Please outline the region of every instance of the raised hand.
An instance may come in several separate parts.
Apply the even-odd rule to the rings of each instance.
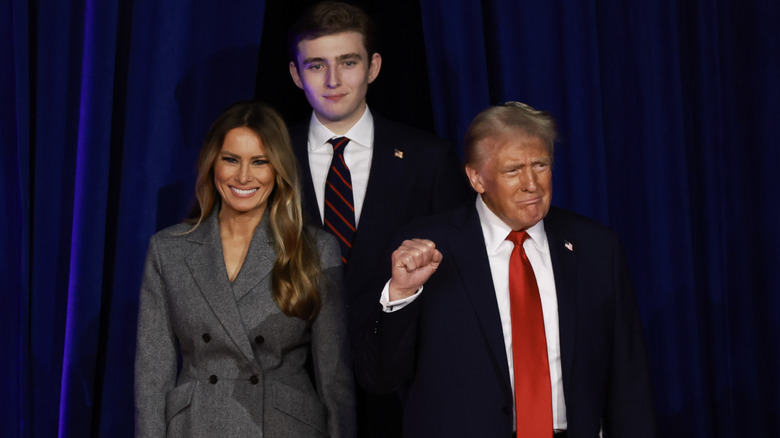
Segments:
[[[394,251],[391,258],[392,262],[392,276],[389,286],[389,299],[393,301],[411,296],[428,280],[438,267],[443,257],[440,251],[436,249],[433,241],[422,239],[411,239],[403,242],[399,248]]]

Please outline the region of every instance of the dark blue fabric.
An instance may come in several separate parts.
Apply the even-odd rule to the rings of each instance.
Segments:
[[[4,407],[0,415],[1,433],[5,436],[20,436],[23,426],[20,419],[29,414],[29,407],[21,401],[29,394],[29,334],[25,329],[28,325],[28,305],[25,292],[29,287],[29,236],[22,232],[30,216],[29,202],[27,196],[30,185],[29,176],[26,171],[29,167],[29,155],[26,149],[29,139],[29,104],[27,100],[18,98],[17,91],[29,89],[28,75],[27,28],[27,4],[23,2],[6,2],[0,8],[0,39],[4,42],[0,47],[0,98],[0,185],[0,229],[4,231],[0,244],[0,287],[3,291],[3,304],[0,308],[0,333],[4,334],[0,347],[0,374],[6,377],[6,384],[0,387],[0,404]]]
[[[513,0],[469,0],[462,2],[431,0],[422,9],[438,134],[461,139],[465,115],[478,112],[488,93],[491,104],[515,99],[552,112],[559,121],[562,138],[555,155],[553,203],[602,220],[618,231],[626,247],[636,285],[650,355],[660,436],[734,437],[772,435],[778,429],[780,349],[778,281],[773,272],[778,261],[780,175],[776,170],[778,158],[780,33],[776,31],[780,9],[775,1],[652,1],[520,2]]]
[[[69,2],[31,2],[6,2],[0,11],[3,44],[0,50],[2,87],[2,173],[3,229],[13,230],[3,242],[3,287],[11,287],[2,315],[2,327],[12,341],[3,343],[0,370],[13,377],[1,392],[0,436],[133,436],[133,369],[137,299],[148,238],[159,228],[180,221],[191,204],[195,173],[194,164],[203,137],[215,115],[235,100],[252,98],[263,17],[263,1],[221,2],[89,1]]]

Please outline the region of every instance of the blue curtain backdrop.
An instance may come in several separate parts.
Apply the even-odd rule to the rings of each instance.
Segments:
[[[559,121],[563,140],[555,150],[554,203],[609,223],[623,238],[636,286],[650,355],[658,421],[662,437],[772,436],[779,428],[780,406],[780,282],[773,269],[780,261],[779,153],[780,107],[780,4],[772,0],[633,0],[533,1],[507,0],[421,0],[423,42],[409,50],[426,49],[430,92],[430,96],[436,132],[458,143],[472,116],[491,103],[517,99],[552,112]],[[9,1],[0,5],[0,184],[2,244],[0,279],[6,302],[0,308],[0,372],[10,377],[0,389],[0,436],[128,437],[133,435],[132,376],[138,291],[147,240],[154,231],[179,220],[190,205],[196,153],[211,120],[230,102],[259,95],[254,82],[263,69],[286,69],[286,60],[258,60],[265,12],[264,1],[206,2],[135,0]]]
[[[66,1],[4,1],[0,11],[2,73],[2,227],[8,231],[3,239],[2,281],[6,303],[2,308],[3,341],[0,368],[11,380],[0,391],[0,436],[46,437],[133,436],[133,373],[136,314],[140,276],[149,236],[157,229],[179,221],[190,205],[195,159],[210,121],[231,101],[253,98],[264,5],[262,1],[206,2],[139,0],[92,0]]]

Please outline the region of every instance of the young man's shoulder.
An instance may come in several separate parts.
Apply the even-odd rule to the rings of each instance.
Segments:
[[[448,147],[449,143],[430,131],[415,127],[404,123],[389,119],[377,113],[372,113],[374,121],[375,136],[384,136],[390,139],[397,140],[404,140],[416,144],[420,144],[422,148],[428,145],[435,148]]]

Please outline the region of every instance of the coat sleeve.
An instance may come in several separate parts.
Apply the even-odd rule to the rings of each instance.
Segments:
[[[177,368],[177,347],[175,337],[169,316],[162,262],[153,236],[148,250],[140,295],[135,366],[135,401],[136,437],[164,437],[166,433],[166,394],[175,384]]]
[[[639,312],[626,261],[622,248],[618,242],[613,245],[614,278],[616,289],[613,340],[613,349],[610,380],[607,395],[607,403],[604,421],[605,436],[616,437],[656,437],[653,403],[648,365]]]
[[[400,310],[391,313],[387,313],[377,310],[370,323],[359,332],[354,351],[356,372],[358,383],[369,392],[380,394],[392,393],[411,381],[414,375],[414,368],[416,361],[417,320],[422,296]]]
[[[342,276],[342,269],[337,242],[334,237],[324,232],[317,232],[317,238],[324,274],[320,289],[321,309],[312,326],[312,340],[311,349],[318,394],[327,408],[329,433],[331,437],[356,437],[356,406],[353,369],[346,326],[346,309]]]

